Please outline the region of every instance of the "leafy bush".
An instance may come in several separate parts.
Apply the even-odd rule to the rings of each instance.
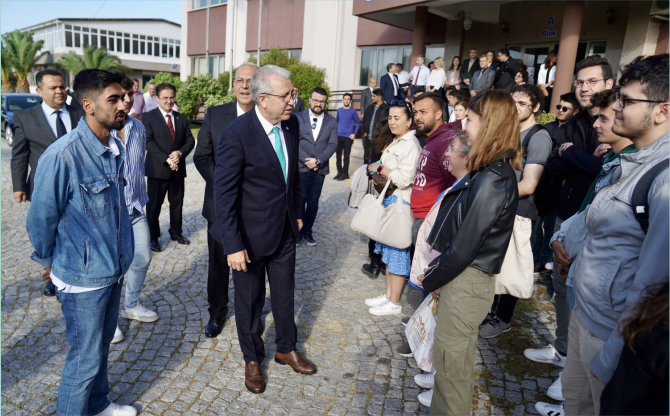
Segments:
[[[205,100],[204,106],[209,107],[229,103],[235,101],[235,96],[232,90],[222,96],[211,96]]]
[[[154,83],[158,85],[162,83],[168,83],[174,85],[178,92],[182,83],[181,79],[177,76],[173,76],[172,74],[164,72],[160,72],[154,76],[151,80],[144,85],[143,92],[147,92],[149,82],[150,83]]]
[[[541,114],[536,117],[536,121],[539,123],[543,125],[552,122],[556,120],[556,115],[552,113],[548,113],[544,111]]]
[[[179,88],[177,87],[176,101],[179,105],[180,113],[184,114],[190,119],[194,117],[197,112],[197,108],[205,103],[209,100],[217,98],[223,98],[224,94],[220,84],[215,80],[210,73],[205,75],[197,76],[189,75],[186,81],[182,82]]]
[[[303,100],[307,101],[312,90],[317,87],[325,88],[329,93],[329,87],[326,82],[326,70],[318,67],[307,62],[303,62],[294,57],[289,57],[286,49],[276,48],[274,47],[261,56],[261,65],[266,65],[270,64],[279,66],[288,70],[291,72],[291,80],[293,85],[298,87],[300,91],[299,95]]]

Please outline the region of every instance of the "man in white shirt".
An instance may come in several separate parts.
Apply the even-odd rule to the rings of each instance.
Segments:
[[[409,80],[412,86],[411,90],[411,94],[414,95],[414,91],[416,87],[422,87],[426,88],[428,78],[430,74],[430,70],[425,65],[425,56],[418,56],[416,62],[416,66],[412,70],[409,76]]]
[[[409,79],[410,77],[408,72],[403,69],[403,63],[396,63],[396,71],[400,88],[399,97],[401,99],[405,99],[407,95],[409,88]]]
[[[147,92],[143,95],[145,105],[144,112],[148,112],[158,107],[158,98],[156,95],[156,84],[152,82],[148,84]]]

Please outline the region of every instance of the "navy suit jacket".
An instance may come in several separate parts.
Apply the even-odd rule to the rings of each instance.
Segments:
[[[320,160],[322,165],[318,173],[325,176],[329,173],[329,159],[336,150],[338,142],[338,128],[336,119],[328,114],[324,114],[324,118],[317,139],[314,141],[313,130],[311,127],[312,122],[309,116],[309,109],[295,115],[298,117],[300,131],[299,142],[299,172],[307,173],[310,170],[304,165],[305,158],[315,158]]]
[[[210,232],[213,237],[224,246],[224,254],[229,255],[246,249],[251,260],[274,253],[280,244],[287,215],[296,238],[299,236],[297,220],[302,218],[302,208],[300,179],[298,171],[298,140],[299,128],[297,118],[293,115],[287,120],[280,123],[285,140],[288,156],[286,183],[278,159],[273,147],[256,114],[257,110],[253,109],[234,120],[222,132],[217,148],[215,172],[214,198],[216,221]]]
[[[390,77],[388,72],[381,77],[380,82],[380,87],[383,91],[383,95],[384,101],[389,105],[393,99],[394,100],[396,96],[394,93],[394,82]],[[396,83],[398,80],[396,74],[392,75],[396,78]]]

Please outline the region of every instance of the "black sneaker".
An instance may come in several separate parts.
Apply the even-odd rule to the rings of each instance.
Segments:
[[[303,239],[304,239],[308,246],[316,246],[317,242],[315,240],[312,236],[313,235],[303,235]]]
[[[342,174],[342,172],[338,172],[336,176],[333,177],[334,180],[340,180],[340,178]]]

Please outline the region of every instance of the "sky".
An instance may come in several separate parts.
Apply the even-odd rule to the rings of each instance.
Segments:
[[[181,24],[182,0],[34,0],[2,0],[0,4],[0,32],[5,33],[58,18],[160,18]]]

